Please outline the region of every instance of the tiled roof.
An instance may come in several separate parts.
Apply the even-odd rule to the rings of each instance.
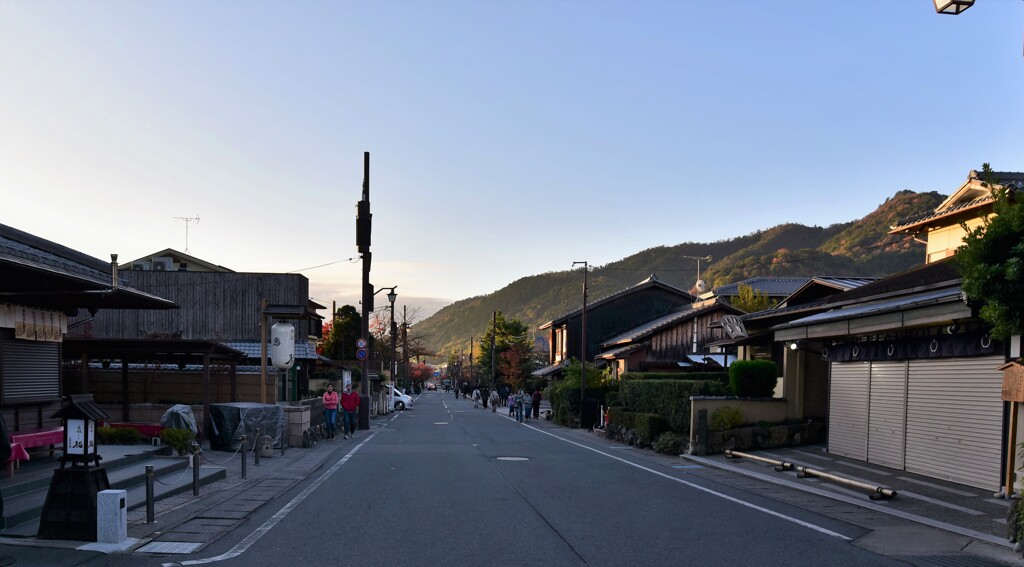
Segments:
[[[0,253],[26,260],[42,265],[83,276],[108,286],[111,278],[109,265],[100,260],[57,244],[4,225],[0,225]]]
[[[652,287],[658,287],[676,293],[687,298],[691,301],[697,299],[685,291],[660,281],[654,273],[651,276],[635,285],[631,286],[609,295],[588,303],[587,307],[588,311],[602,304],[636,291]],[[560,317],[541,325],[539,329],[545,329],[550,327],[557,323],[564,322],[582,313],[582,308],[570,312]]]
[[[886,277],[845,292],[833,295],[825,299],[825,302],[831,304],[848,302],[853,300],[910,290],[926,286],[931,286],[948,282],[959,281],[960,275],[951,257],[920,266]]]
[[[772,327],[772,330],[812,325],[826,322],[904,310],[915,306],[960,301],[962,297],[962,292],[958,285],[945,288],[912,295],[904,296],[886,301],[860,304],[816,314]]]
[[[713,291],[714,295],[721,296],[734,296],[739,295],[739,285],[744,284],[750,286],[755,290],[766,294],[770,296],[788,296],[807,283],[811,279],[806,277],[757,277],[717,287]]]
[[[261,355],[261,343],[258,341],[243,341],[239,342],[225,342],[224,345],[241,352],[245,353],[247,358],[259,359]],[[295,346],[295,359],[317,359],[317,355],[315,345],[309,342],[300,341],[296,341]]]
[[[550,365],[534,371],[531,374],[531,376],[538,377],[545,377],[555,373],[563,369],[567,365],[564,363],[559,363],[561,364]]]
[[[717,308],[724,309],[733,313],[740,314],[740,310],[721,304],[717,304],[696,309],[688,308],[670,313],[628,330],[603,342],[601,346],[609,346],[617,344],[632,342],[680,322],[696,317],[701,314]]]
[[[610,360],[623,357],[622,356],[643,348],[647,347],[648,345],[644,343],[636,343],[616,348],[600,353],[596,358],[599,359]]]

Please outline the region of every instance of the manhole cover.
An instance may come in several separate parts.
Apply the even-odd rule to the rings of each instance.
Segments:
[[[514,457],[508,456],[506,457],[497,457],[497,460],[508,461],[525,461],[529,460],[528,458],[524,457]]]
[[[138,552],[143,553],[174,554],[187,554],[192,552],[201,546],[201,543],[164,541],[159,542],[153,542],[137,549]]]

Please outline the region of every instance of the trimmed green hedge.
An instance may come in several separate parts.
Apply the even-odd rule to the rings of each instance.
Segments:
[[[654,413],[661,416],[667,420],[672,431],[684,434],[689,434],[691,409],[690,396],[723,396],[729,393],[728,387],[720,382],[705,380],[698,381],[676,380],[633,380],[622,382],[620,388],[620,400],[627,407],[634,411],[645,413]]]
[[[634,372],[624,373],[620,376],[622,380],[677,380],[700,381],[706,380],[715,381],[725,384],[729,382],[729,372],[721,371],[723,372],[677,372],[671,373],[665,372],[661,373],[655,372]]]
[[[729,370],[729,381],[733,394],[739,397],[761,398],[773,396],[778,378],[778,371],[777,366],[773,361],[765,360],[745,360],[733,362]]]
[[[139,431],[133,428],[116,428],[107,426],[103,426],[96,429],[97,440],[99,444],[112,445],[133,445],[138,443],[142,439]]]
[[[609,424],[635,430],[642,441],[649,446],[656,438],[663,433],[668,432],[670,428],[667,420],[658,414],[635,412],[618,407],[613,407],[608,409],[609,415]]]

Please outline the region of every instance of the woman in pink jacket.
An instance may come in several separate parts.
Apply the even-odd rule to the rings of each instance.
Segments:
[[[339,395],[334,389],[333,384],[327,384],[327,390],[323,396],[323,401],[324,415],[326,422],[328,439],[333,439],[335,435],[335,425],[337,417],[337,411],[339,403]]]

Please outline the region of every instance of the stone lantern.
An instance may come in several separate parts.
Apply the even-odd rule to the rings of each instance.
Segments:
[[[91,394],[65,396],[61,409],[50,417],[61,417],[64,428],[64,452],[60,458],[61,466],[55,469],[42,511],[38,533],[39,538],[96,541],[97,529],[97,495],[100,491],[109,489],[110,485],[105,468],[99,465],[100,457],[95,439],[96,421],[110,418],[95,402]]]

